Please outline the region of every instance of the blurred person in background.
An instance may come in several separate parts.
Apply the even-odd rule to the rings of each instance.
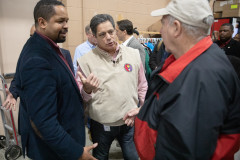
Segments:
[[[231,55],[240,58],[240,42],[237,41],[232,38],[232,37],[234,30],[233,25],[229,23],[222,24],[219,30],[219,40],[218,40],[215,42],[220,48],[224,50],[227,55]]]
[[[76,76],[77,69],[78,63],[77,65],[77,60],[82,56],[90,51],[96,47],[97,43],[95,38],[92,33],[90,26],[91,25],[87,25],[85,28],[85,33],[87,37],[87,41],[86,41],[78,46],[77,46],[75,51],[73,63],[74,67],[74,72]]]
[[[135,30],[131,21],[127,19],[123,20],[117,21],[116,29],[116,33],[119,40],[123,42],[122,45],[129,47],[140,50],[139,51],[139,52],[144,69],[145,67],[145,60],[146,54],[144,48],[141,44],[133,35],[133,34],[135,31]]]

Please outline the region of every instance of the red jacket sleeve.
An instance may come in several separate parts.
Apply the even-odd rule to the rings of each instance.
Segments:
[[[223,134],[225,135],[220,135],[217,142],[217,146],[214,154],[211,160],[223,160],[221,159],[230,160],[234,160],[234,154],[239,150],[240,144],[240,134]]]

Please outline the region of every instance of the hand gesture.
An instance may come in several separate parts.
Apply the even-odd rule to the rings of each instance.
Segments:
[[[93,92],[97,90],[95,89],[97,89],[99,85],[99,81],[97,77],[95,77],[92,73],[86,78],[82,73],[78,71],[77,73],[80,78],[81,82],[82,82],[84,91],[89,94],[93,91]]]
[[[123,120],[124,120],[126,125],[129,126],[133,127],[132,126],[134,125],[134,121],[136,116],[139,112],[140,108],[135,108],[127,112],[123,118]]]
[[[16,108],[16,100],[7,88],[6,87],[6,91],[7,97],[3,104],[3,108],[4,107],[8,110],[9,109],[13,109],[15,112]]]
[[[84,150],[82,155],[79,160],[98,160],[92,156],[89,152],[93,149],[97,147],[98,144],[96,143],[92,144],[94,145],[84,147]]]

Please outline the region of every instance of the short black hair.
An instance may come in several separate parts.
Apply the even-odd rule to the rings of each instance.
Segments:
[[[234,30],[234,28],[232,24],[230,23],[225,23],[221,25],[221,27],[224,26],[229,26],[232,31]]]
[[[115,24],[113,19],[111,15],[107,14],[99,14],[95,15],[91,20],[90,23],[90,27],[94,36],[96,36],[97,30],[97,26],[102,23],[108,21],[112,24],[112,25],[115,30]]]
[[[38,25],[38,18],[42,17],[44,19],[48,21],[55,13],[55,9],[54,8],[55,6],[59,6],[60,5],[65,7],[63,3],[59,1],[55,0],[40,0],[36,5],[34,9],[34,17],[35,25]]]
[[[127,19],[123,20],[117,21],[118,28],[122,31],[126,30],[126,31],[128,35],[132,35],[133,33],[133,29],[134,31],[133,26],[133,25],[131,21]]]

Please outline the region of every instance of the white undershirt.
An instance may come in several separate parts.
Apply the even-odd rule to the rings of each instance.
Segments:
[[[122,45],[127,46],[128,43],[133,36],[132,34],[132,36],[128,38],[125,42],[122,43]]]

